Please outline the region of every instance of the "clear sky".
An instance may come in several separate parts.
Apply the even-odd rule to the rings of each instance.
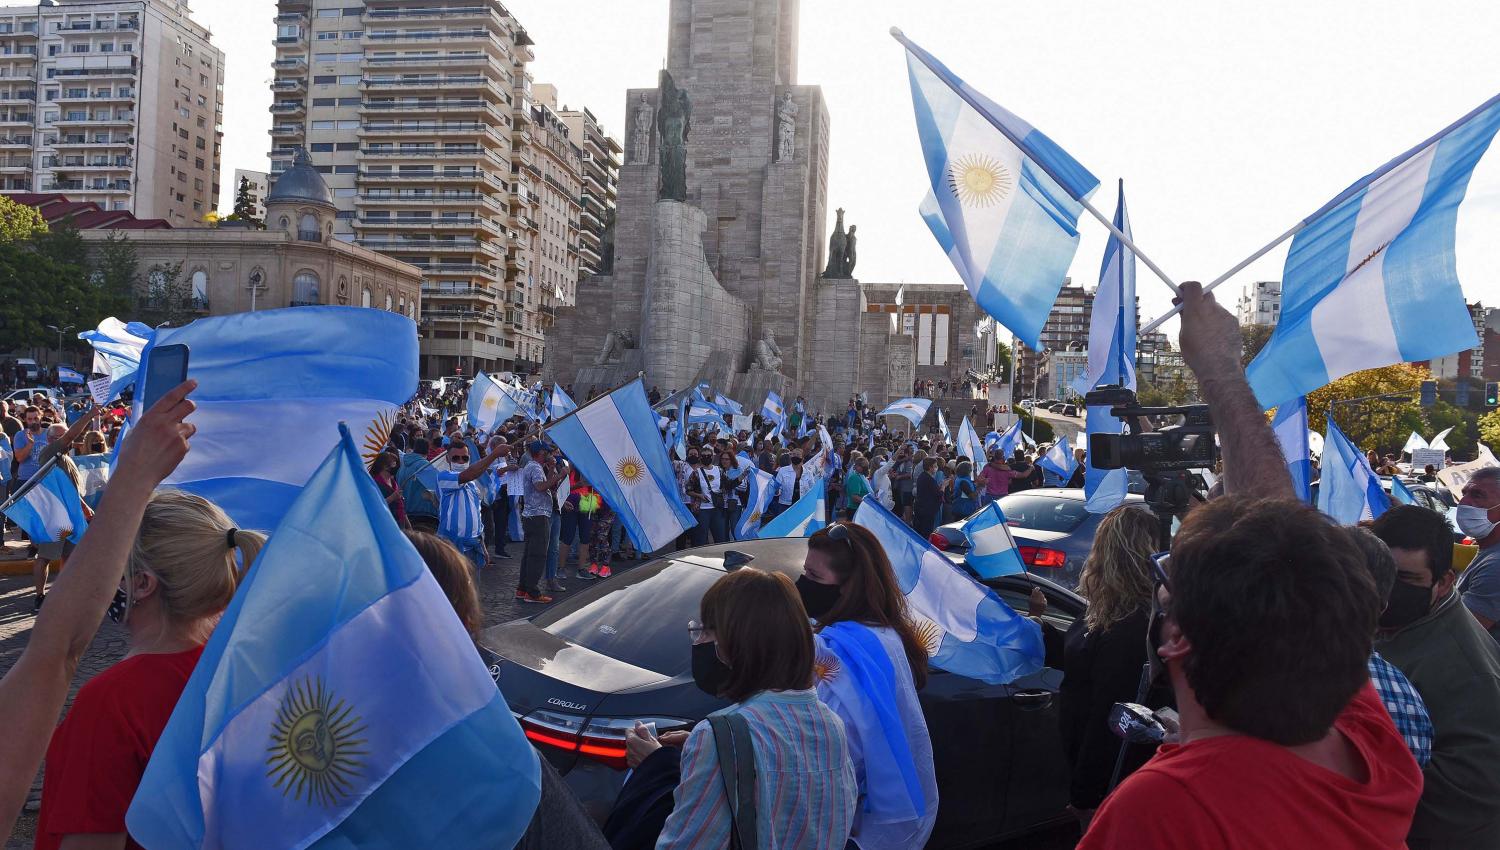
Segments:
[[[987,95],[1046,132],[1102,180],[1093,203],[1108,216],[1114,211],[1116,179],[1124,178],[1136,242],[1172,277],[1210,280],[1276,236],[1364,174],[1445,126],[1500,90],[1500,3],[1265,0],[1254,2],[1027,3],[1005,0],[802,0],[799,84],[821,84],[832,116],[829,208],[843,207],[862,235],[857,276],[866,281],[957,282],[957,276],[915,212],[927,184],[918,149],[902,50],[887,32],[895,24]],[[625,88],[652,86],[666,50],[667,0],[508,0],[507,5],[536,41],[535,81],[557,83],[564,104],[589,107],[616,138],[622,136]],[[195,18],[210,26],[227,57],[223,212],[231,207],[233,168],[267,168],[273,0],[193,0]],[[1459,220],[1459,273],[1469,299],[1500,305],[1500,156],[1492,153],[1478,167]],[[1107,231],[1088,218],[1071,274],[1091,286],[1096,280]],[[1229,302],[1249,280],[1280,278],[1284,245],[1219,289]],[[1171,294],[1141,265],[1138,286],[1144,319],[1167,309]]]

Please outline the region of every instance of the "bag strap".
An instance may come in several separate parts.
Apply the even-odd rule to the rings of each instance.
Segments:
[[[732,820],[731,847],[737,850],[754,850],[758,849],[757,794],[757,781],[753,746],[748,725],[744,717],[736,713],[717,715],[710,715],[708,719],[714,735],[721,776]]]

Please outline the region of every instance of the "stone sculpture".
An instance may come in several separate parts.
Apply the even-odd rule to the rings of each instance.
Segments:
[[[846,237],[846,245],[844,255],[844,261],[842,267],[842,278],[852,278],[856,260],[856,232],[857,226],[850,225]]]
[[[762,338],[756,342],[754,357],[752,363],[752,368],[772,372],[778,372],[783,364],[780,348],[775,339],[773,332],[767,329]]]
[[[646,163],[650,161],[650,140],[653,122],[653,109],[644,91],[640,96],[635,112],[634,119],[633,141],[634,163]]]
[[[602,351],[595,360],[594,365],[601,366],[619,362],[623,356],[624,351],[635,348],[635,341],[632,333],[629,329],[612,330],[606,337]]]
[[[657,122],[660,175],[659,200],[686,201],[686,141],[689,135],[691,107],[686,92],[677,88],[669,71],[663,69],[660,73]]]
[[[850,226],[846,234],[844,227],[844,209],[838,209],[835,230],[830,238],[828,260],[822,276],[827,279],[851,279],[856,259],[856,226]]]
[[[777,150],[775,160],[779,162],[791,160],[795,151],[795,125],[799,109],[790,92],[786,92],[777,108],[778,126]]]

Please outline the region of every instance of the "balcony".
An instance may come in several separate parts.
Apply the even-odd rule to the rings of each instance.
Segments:
[[[389,172],[361,170],[358,176],[361,181],[374,183],[383,182],[457,183],[467,183],[492,179],[486,172],[476,169],[450,169],[441,171],[415,171]]]
[[[306,24],[308,20],[307,14],[300,12],[293,11],[277,14],[274,18],[274,22],[278,24]]]
[[[482,6],[472,7],[396,9],[366,9],[362,18],[367,22],[383,22],[427,20],[442,20],[447,21],[471,19],[483,19],[489,17],[489,11]]]
[[[300,93],[306,91],[306,83],[304,79],[299,78],[275,79],[270,86],[272,92],[283,93]]]
[[[23,126],[30,127],[33,123],[33,119],[31,115],[0,115],[0,126]]]
[[[283,57],[275,60],[270,64],[274,70],[297,70],[306,69],[308,65],[306,56],[296,56],[294,57]]]
[[[453,252],[472,253],[484,250],[499,252],[492,242],[471,238],[458,238],[442,240],[421,239],[391,236],[356,239],[357,244],[370,249],[380,251],[420,251],[430,253],[449,253]]]
[[[299,116],[305,114],[305,105],[300,101],[284,101],[273,103],[269,110],[273,115],[282,116]]]
[[[301,138],[304,134],[304,129],[302,125],[277,125],[272,127],[269,132],[271,136],[279,138]]]
[[[406,43],[441,43],[445,45],[460,45],[469,46],[477,42],[499,44],[498,40],[488,29],[481,27],[453,29],[436,32],[421,31],[373,32],[367,31],[363,41],[394,45]]]
[[[423,298],[450,298],[464,300],[480,299],[496,303],[500,293],[494,288],[487,286],[478,286],[466,284],[435,284],[423,283],[419,289]],[[471,266],[468,268],[485,268],[480,266]]]
[[[469,322],[499,324],[504,320],[500,311],[490,309],[478,310],[443,306],[439,307],[434,307],[424,307],[422,313],[423,318],[435,321],[458,322]]]
[[[0,172],[11,173],[18,172],[30,172],[32,165],[30,158],[7,158],[5,159],[0,159]]]
[[[476,277],[497,282],[501,279],[501,274],[491,267],[486,265],[459,263],[426,263],[418,262],[413,264],[423,271],[424,275],[432,277],[443,277],[454,276],[472,278]],[[423,288],[424,295],[430,285],[424,283]],[[447,287],[452,284],[439,284],[438,286]]]
[[[135,122],[135,115],[113,115],[109,116],[85,117],[69,117],[59,118],[54,124],[59,127],[90,126],[133,126]]]
[[[95,147],[114,148],[128,148],[133,147],[134,143],[133,139],[126,137],[106,137],[97,135],[91,138],[82,135],[62,137],[51,145],[57,149],[80,147],[89,148]]]
[[[404,192],[371,192],[358,194],[357,199],[358,204],[391,205],[413,204],[425,207],[442,206],[471,206],[477,204],[482,204],[493,209],[499,210],[500,206],[492,196],[478,192],[414,192],[409,190]]]
[[[486,69],[490,66],[491,58],[484,55],[438,56],[390,56],[380,57],[366,55],[363,59],[363,66],[373,68],[427,66],[434,66],[446,71],[470,68]]]
[[[18,137],[4,136],[0,138],[0,149],[31,149],[33,140],[29,137]]]
[[[426,136],[458,137],[488,135],[499,138],[495,128],[479,122],[457,122],[415,121],[406,122],[380,121],[372,121],[360,125],[359,134],[370,137],[395,136],[399,137]]]
[[[497,92],[497,88],[493,87],[489,78],[481,74],[411,74],[403,75],[370,76],[363,79],[362,84],[366,90],[416,90],[429,91],[435,88],[480,88]]]

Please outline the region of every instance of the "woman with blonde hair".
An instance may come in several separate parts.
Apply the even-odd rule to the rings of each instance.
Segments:
[[[199,496],[172,489],[153,493],[125,565],[124,577],[108,616],[126,627],[130,646],[125,658],[84,685],[49,745],[36,847],[40,850],[83,846],[137,847],[125,834],[125,815],[152,752],[212,630],[266,539],[261,533],[238,529],[219,507]]]

